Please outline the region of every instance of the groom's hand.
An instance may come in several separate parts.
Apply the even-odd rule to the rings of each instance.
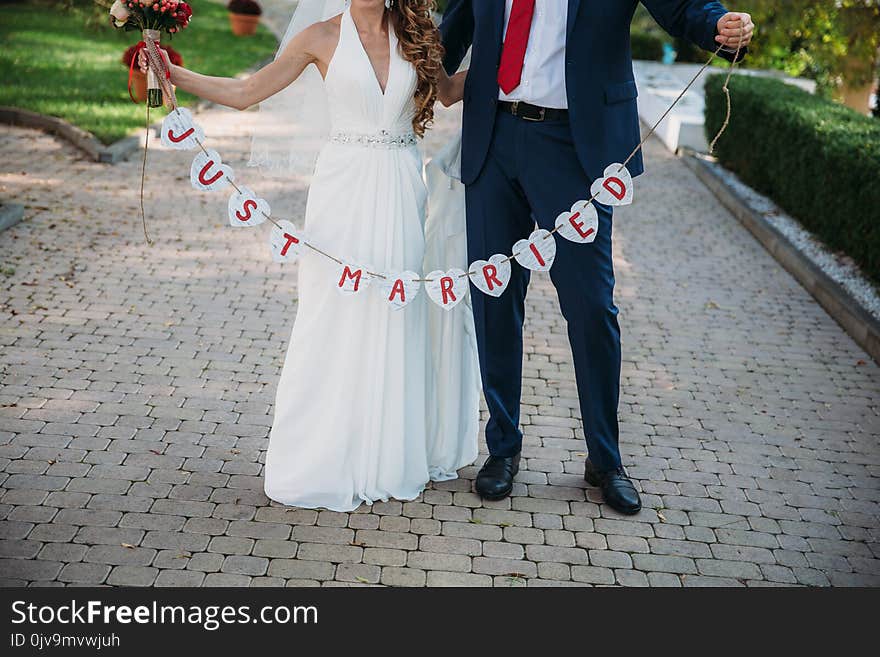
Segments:
[[[749,14],[740,12],[729,12],[721,17],[718,21],[716,27],[717,34],[714,40],[719,44],[723,44],[727,49],[734,50],[738,48],[742,49],[750,43],[755,27]]]

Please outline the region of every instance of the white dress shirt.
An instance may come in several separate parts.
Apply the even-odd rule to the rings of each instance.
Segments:
[[[499,99],[505,101],[514,101],[518,100],[549,108],[567,109],[567,99],[565,79],[565,49],[568,8],[568,0],[536,0],[520,84],[508,95],[499,89]],[[514,0],[506,0],[505,19],[505,38],[512,5]]]

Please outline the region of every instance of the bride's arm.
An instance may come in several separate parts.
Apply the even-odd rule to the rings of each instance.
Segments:
[[[166,53],[159,49],[170,71],[172,84],[183,90],[205,99],[239,110],[243,110],[266,99],[294,82],[308,65],[320,61],[316,53],[320,52],[327,33],[326,25],[316,24],[304,30],[290,41],[280,56],[249,77],[242,79],[204,75],[170,63]],[[147,69],[147,54],[142,50],[139,56],[139,66],[144,73]]]
[[[464,95],[464,86],[468,71],[464,70],[457,73],[450,77],[441,66],[440,78],[438,82],[438,98],[445,107],[449,107],[454,104],[462,100]]]

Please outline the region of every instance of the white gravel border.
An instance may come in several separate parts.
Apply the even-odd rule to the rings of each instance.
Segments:
[[[761,215],[769,223],[781,233],[803,254],[833,280],[839,284],[870,314],[876,319],[880,320],[880,295],[875,285],[863,275],[855,262],[845,254],[833,252],[795,219],[786,213],[769,198],[759,193],[740,180],[736,174],[726,169],[716,161],[705,157],[704,163],[740,196],[752,210]]]

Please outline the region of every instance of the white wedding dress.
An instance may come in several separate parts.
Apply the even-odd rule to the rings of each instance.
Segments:
[[[337,264],[305,248],[299,264],[299,304],[276,396],[275,413],[265,465],[265,493],[272,499],[290,506],[351,511],[364,502],[416,499],[429,481],[456,478],[456,471],[476,459],[480,384],[473,325],[469,302],[446,311],[431,303],[424,289],[404,309],[394,310],[383,299],[379,279],[357,295],[345,296],[336,289]],[[411,134],[416,78],[414,67],[399,54],[393,28],[389,30],[391,58],[386,89],[382,91],[349,11],[342,14],[339,41],[324,81],[334,137],[322,147],[308,195],[304,232],[308,240],[333,254],[374,271],[430,271],[427,267],[467,267],[464,240],[464,209],[460,193],[441,193],[426,246],[427,192],[418,145],[392,138]],[[447,171],[454,171],[454,143],[430,169],[434,187],[448,189],[460,182],[437,183]]]

